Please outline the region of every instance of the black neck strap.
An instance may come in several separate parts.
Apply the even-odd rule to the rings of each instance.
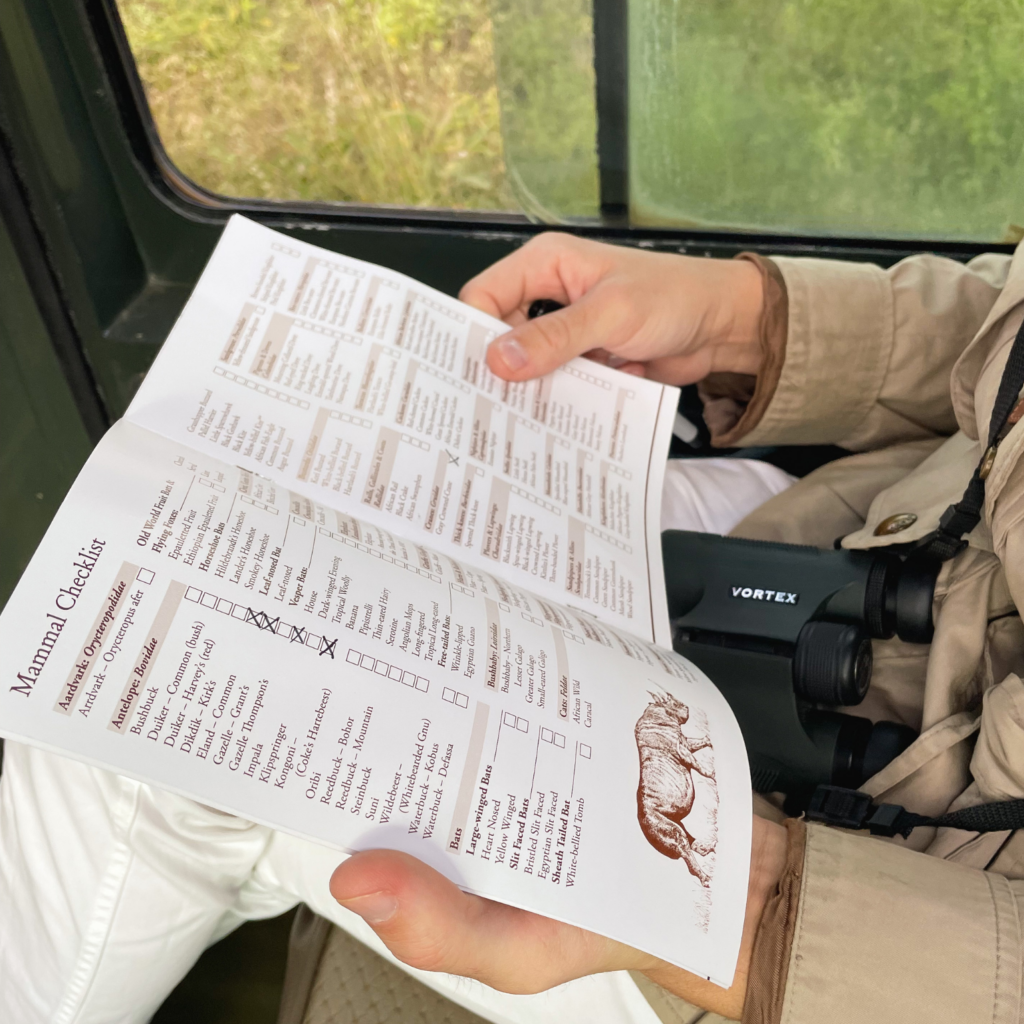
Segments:
[[[931,817],[913,813],[898,805],[873,803],[870,796],[859,791],[829,786],[818,786],[813,795],[805,819],[837,827],[858,830],[867,830],[874,835],[890,837],[901,835],[907,839],[913,829],[920,826],[946,827],[981,833],[1013,830],[1024,828],[1024,799],[988,803],[965,808],[936,817]]]
[[[920,826],[947,827],[982,833],[1024,828],[1024,799],[978,805],[936,817],[918,815],[898,805],[887,804],[875,805],[867,794],[839,787],[818,786],[806,813],[807,820],[850,829],[866,829],[875,835],[908,837],[913,829]],[[961,499],[942,515],[938,529],[922,541],[918,550],[940,561],[950,560],[967,546],[965,538],[980,522],[984,507],[985,483],[994,463],[998,446],[1015,423],[1024,416],[1024,401],[1019,398],[1024,382],[1024,325],[1023,321],[1014,341],[1003,373],[991,416],[987,447]]]
[[[1024,412],[1024,408],[1018,400],[1024,383],[1024,323],[1023,321],[1014,341],[1005,367],[991,416],[987,446],[962,498],[943,513],[938,528],[921,546],[924,553],[941,561],[950,559],[966,547],[965,536],[976,528],[982,517],[985,494],[985,481],[991,471],[999,444]]]

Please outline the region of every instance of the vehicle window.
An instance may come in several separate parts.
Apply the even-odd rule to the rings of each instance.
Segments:
[[[1016,241],[1024,220],[1024,121],[1019,104],[1024,82],[1024,9],[1019,0],[662,0],[633,0],[630,6],[630,191],[632,216],[635,221],[820,233]]]
[[[1017,99],[1024,88],[1024,9],[1017,0],[612,0],[120,0],[120,8],[163,142],[180,170],[208,189],[228,195],[477,210],[519,210],[546,222],[594,222],[602,218],[643,226],[863,237],[1016,241],[1024,230],[1024,124]]]
[[[590,0],[492,0],[494,45],[508,186],[524,211],[537,219],[549,222],[596,219],[600,213],[594,31]]]
[[[595,125],[620,116],[627,180],[622,197],[631,224],[827,235],[1018,241],[1024,222],[1024,127],[1018,100],[1024,88],[1024,6],[1014,0],[628,0],[593,0],[594,22],[576,0],[496,0],[494,27],[508,175],[529,197],[524,206],[555,217],[586,213],[595,191],[584,186],[585,142],[594,138]],[[594,54],[598,79],[621,72],[627,101],[596,104],[586,64]],[[616,33],[615,10],[623,11],[620,33],[628,35],[620,69],[607,63],[595,35]],[[600,167],[602,200],[609,168]]]
[[[464,209],[507,209],[516,207],[505,181],[491,33],[486,0],[118,0],[120,13],[163,145],[178,168],[205,189],[230,196],[285,200],[319,200]]]

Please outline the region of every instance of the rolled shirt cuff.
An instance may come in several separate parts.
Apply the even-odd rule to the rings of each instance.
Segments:
[[[709,429],[713,446],[721,448],[733,447],[758,424],[771,402],[781,375],[786,355],[788,304],[786,284],[778,267],[770,260],[755,253],[743,252],[735,258],[752,262],[761,274],[764,299],[758,333],[762,364],[759,374],[714,373],[698,384],[698,392],[704,404],[705,422]]]
[[[781,878],[765,906],[752,951],[741,1024],[778,1024],[781,1018],[792,947],[796,927],[805,856],[806,826],[802,820],[787,819],[787,859]]]
[[[740,421],[744,445],[842,443],[870,414],[885,381],[894,341],[894,301],[891,285],[884,271],[874,264],[774,257],[770,261],[783,279],[787,301],[787,326],[784,346],[774,339],[768,350],[782,353],[774,385],[767,375],[763,387],[767,401],[755,420],[751,415]]]

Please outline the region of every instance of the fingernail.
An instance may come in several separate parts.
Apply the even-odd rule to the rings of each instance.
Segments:
[[[342,906],[358,915],[371,926],[384,923],[394,915],[398,908],[398,902],[393,894],[386,892],[378,892],[347,900],[339,901]]]
[[[498,338],[494,343],[500,357],[510,372],[517,372],[526,366],[529,360],[526,351],[518,340],[513,337]]]

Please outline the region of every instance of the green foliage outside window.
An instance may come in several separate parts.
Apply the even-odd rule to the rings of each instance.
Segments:
[[[493,30],[505,156],[510,185],[523,210],[541,220],[595,217],[599,211],[596,141],[597,126],[591,8],[589,0],[492,0]]]
[[[512,201],[506,189],[489,21],[482,0],[120,0],[120,10],[161,138],[171,158],[184,173],[209,190],[233,196],[464,208],[507,208]]]
[[[631,9],[631,125],[633,218],[648,223],[685,223],[868,235],[1017,240],[1024,217],[1024,8],[1023,0],[634,0]]]
[[[1024,0],[630,0],[631,216],[639,224],[888,236],[1015,240],[1024,221]],[[121,10],[162,138],[176,165],[204,187],[227,195],[473,209],[522,209],[541,220],[590,218],[598,214],[591,0],[120,0]]]

